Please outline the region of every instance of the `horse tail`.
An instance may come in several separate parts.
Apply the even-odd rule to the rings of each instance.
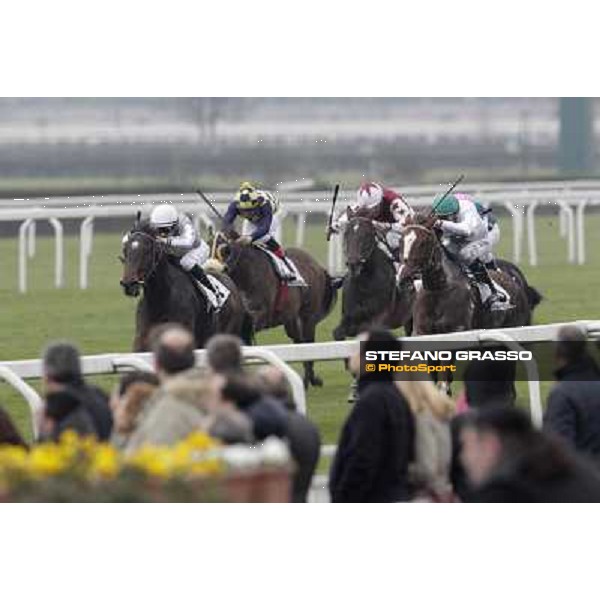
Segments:
[[[254,323],[252,317],[248,311],[244,311],[240,335],[244,344],[245,345],[254,345],[255,341],[255,336]]]
[[[334,309],[337,299],[337,292],[340,286],[340,278],[334,278],[326,271],[324,271],[325,275],[325,285],[323,303],[323,319]]]
[[[544,297],[537,289],[533,287],[526,284],[526,293],[529,305],[532,310],[538,305],[540,304]]]

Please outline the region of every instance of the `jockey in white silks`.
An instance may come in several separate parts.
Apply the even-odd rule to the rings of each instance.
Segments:
[[[434,227],[442,232],[442,242],[449,254],[466,266],[473,275],[477,283],[485,285],[490,289],[490,295],[487,302],[492,310],[503,310],[507,308],[507,299],[503,293],[499,292],[489,274],[483,261],[490,256],[491,248],[486,224],[480,215],[474,202],[454,194],[450,194],[441,200],[434,201],[432,211],[438,218]]]
[[[455,196],[460,200],[466,200],[472,202],[486,225],[487,233],[488,250],[482,254],[482,259],[487,269],[494,270],[498,269],[494,255],[494,249],[500,239],[500,229],[497,220],[490,207],[483,206],[480,202],[470,195],[462,193],[456,193]]]
[[[214,296],[217,310],[221,308],[225,299],[218,287],[214,286],[204,271],[203,267],[210,255],[209,245],[200,237],[191,220],[186,214],[178,212],[172,204],[162,204],[153,208],[150,218],[150,224],[157,235],[157,240],[165,245],[169,254],[178,258],[180,266],[194,277],[201,285],[209,290]]]
[[[357,201],[349,207],[332,223],[331,232],[337,234],[345,227],[352,214],[359,211],[376,223],[387,229],[385,238],[386,242],[396,262],[398,259],[399,248],[402,238],[402,229],[408,217],[414,215],[413,209],[409,206],[401,195],[389,188],[384,188],[380,183],[366,182],[361,185],[357,193]]]

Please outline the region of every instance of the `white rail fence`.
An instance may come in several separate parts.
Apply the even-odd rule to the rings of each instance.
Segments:
[[[64,239],[61,221],[65,219],[81,219],[79,239],[79,288],[86,289],[89,284],[89,263],[93,246],[94,224],[99,218],[134,217],[139,209],[146,216],[155,204],[169,200],[193,216],[196,224],[217,225],[211,212],[195,194],[170,194],[40,198],[15,200],[0,200],[0,222],[20,222],[18,252],[18,285],[21,292],[27,291],[27,259],[35,255],[36,221],[49,221],[54,231],[55,247],[55,287],[64,286]],[[557,210],[560,218],[560,234],[565,238],[567,260],[573,264],[584,264],[586,260],[585,212],[588,207],[600,205],[600,181],[563,181],[559,182],[507,183],[488,183],[461,187],[464,191],[474,193],[484,203],[505,208],[511,216],[513,246],[512,257],[515,262],[521,262],[526,233],[529,265],[539,265],[535,215],[539,207],[551,207]],[[281,221],[292,218],[296,220],[295,246],[303,247],[305,239],[306,217],[312,213],[325,217],[330,209],[331,190],[314,192],[280,192],[283,206]],[[402,187],[402,192],[412,205],[419,207],[429,206],[433,196],[441,190],[441,186]],[[332,274],[343,270],[341,236],[333,236],[328,246],[327,266]],[[345,208],[355,198],[355,190],[343,190],[340,196],[339,209]],[[217,207],[223,211],[230,196],[221,192],[212,196]]]
[[[307,410],[306,396],[301,377],[289,364],[308,360],[317,361],[344,360],[357,350],[357,341],[344,341],[307,344],[287,344],[258,347],[244,347],[244,357],[246,361],[270,363],[280,368],[288,380],[298,410],[305,414]],[[498,341],[514,350],[522,349],[521,343],[554,340],[561,326],[569,324],[578,326],[591,338],[600,339],[600,321],[587,320],[570,323],[560,323],[503,329],[481,330],[407,338],[401,338],[408,350],[413,342],[451,342],[452,347],[457,348],[474,342],[489,341]],[[35,436],[42,404],[39,394],[24,380],[41,378],[43,374],[41,359],[0,362],[0,378],[14,388],[28,404]],[[139,353],[121,354],[115,353],[82,357],[82,368],[85,375],[113,374],[130,369],[153,370],[153,365],[151,353]],[[525,363],[528,376],[529,406],[533,422],[540,426],[542,418],[542,407],[538,369],[535,361]],[[196,353],[197,365],[201,367],[205,364],[206,352],[199,349]]]

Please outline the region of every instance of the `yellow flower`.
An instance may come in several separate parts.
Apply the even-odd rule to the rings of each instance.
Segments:
[[[32,474],[36,476],[51,476],[62,472],[68,464],[63,453],[59,451],[58,447],[50,444],[43,444],[32,449],[29,456],[29,468]]]
[[[90,467],[89,466],[91,476],[98,476],[106,478],[114,478],[119,471],[120,467],[119,455],[115,448],[108,445],[101,445],[96,450],[91,458]]]
[[[5,471],[25,470],[27,466],[28,454],[26,450],[21,446],[9,445],[0,446],[0,472]]]

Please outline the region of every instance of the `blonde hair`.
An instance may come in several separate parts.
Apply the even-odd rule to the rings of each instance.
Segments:
[[[437,418],[448,422],[454,415],[456,410],[454,402],[447,396],[439,390],[431,380],[426,380],[415,378],[411,378],[404,380],[398,380],[394,382],[408,403],[413,414],[418,414],[427,409]]]

